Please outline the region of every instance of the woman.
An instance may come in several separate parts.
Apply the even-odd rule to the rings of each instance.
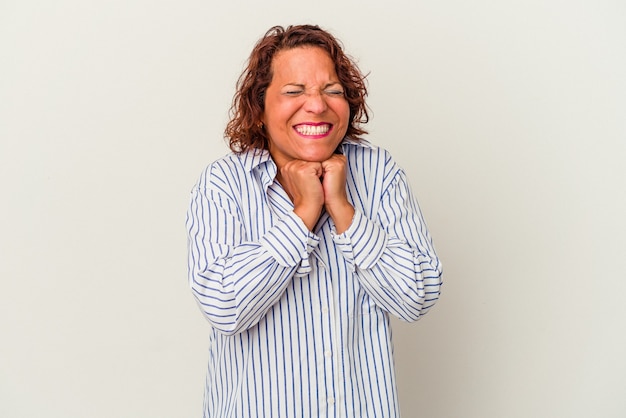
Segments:
[[[367,122],[365,79],[332,35],[316,26],[272,27],[253,49],[246,69],[240,78],[226,134],[233,153],[209,165],[194,188],[188,214],[190,286],[206,318],[211,322],[209,361],[204,404],[204,417],[399,417],[389,315],[408,321],[418,320],[438,300],[442,269],[417,203],[410,190],[405,175],[387,152],[360,138],[365,132],[360,125]]]

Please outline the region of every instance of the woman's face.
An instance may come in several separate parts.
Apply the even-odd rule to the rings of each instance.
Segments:
[[[331,157],[347,131],[350,113],[348,103],[344,96],[344,90],[338,79],[333,62],[328,54],[322,48],[305,46],[278,52],[274,57],[272,63],[273,77],[265,96],[265,109],[262,116],[269,138],[269,150],[278,168],[293,159],[322,162]]]

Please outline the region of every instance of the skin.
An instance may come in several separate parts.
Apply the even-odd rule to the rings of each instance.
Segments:
[[[355,210],[347,199],[346,186],[346,157],[334,153],[345,135],[349,122],[349,108],[330,56],[322,48],[306,46],[277,52],[272,62],[273,77],[265,95],[265,109],[262,118],[270,139],[269,150],[278,169],[277,180],[287,193],[294,205],[294,211],[303,221],[309,230],[313,230],[324,208],[333,220],[337,232],[342,233],[350,226]]]

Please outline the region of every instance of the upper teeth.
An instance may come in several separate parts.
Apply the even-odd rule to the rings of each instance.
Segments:
[[[319,135],[327,133],[329,130],[329,125],[325,124],[321,125],[300,125],[296,127],[297,132],[303,135]]]

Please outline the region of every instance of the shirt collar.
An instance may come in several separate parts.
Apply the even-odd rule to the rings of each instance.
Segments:
[[[345,150],[347,146],[352,146],[350,145],[358,146],[364,148],[373,148],[373,145],[368,141],[364,139],[358,139],[344,138],[340,145],[341,150],[345,153]]]
[[[239,156],[246,171],[250,171],[262,164],[271,161],[271,156],[268,150],[261,149],[257,148],[252,148],[241,154]]]

